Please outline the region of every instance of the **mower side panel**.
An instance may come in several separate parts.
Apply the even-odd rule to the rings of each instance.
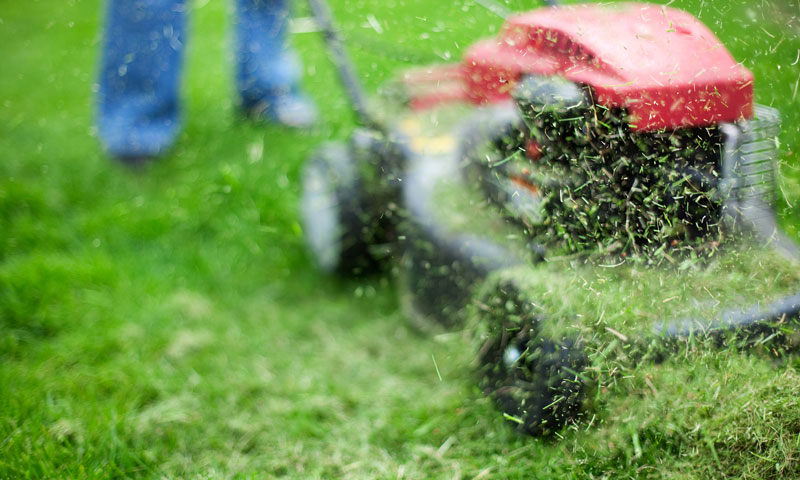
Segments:
[[[402,239],[398,241],[403,259],[401,267],[407,306],[411,307],[411,314],[417,326],[425,330],[455,327],[463,321],[463,310],[469,303],[476,285],[491,272],[523,263],[524,259],[489,237],[487,232],[469,232],[457,231],[441,222],[442,216],[470,211],[471,206],[466,204],[441,205],[436,190],[446,185],[462,188],[466,179],[463,174],[460,154],[466,140],[480,141],[493,123],[506,121],[510,117],[518,115],[511,103],[477,113],[463,128],[441,134],[429,131],[423,132],[406,122],[405,128],[415,137],[407,139],[407,163],[402,184],[401,202],[405,213]]]

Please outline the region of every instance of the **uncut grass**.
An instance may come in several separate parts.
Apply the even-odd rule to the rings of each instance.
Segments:
[[[317,37],[295,37],[306,66],[308,88],[322,109],[326,123],[310,137],[242,122],[236,117],[227,54],[226,9],[218,2],[198,2],[193,6],[186,94],[186,130],[173,154],[142,172],[127,172],[102,155],[92,134],[91,98],[102,6],[97,0],[5,2],[0,8],[3,73],[0,77],[0,365],[0,478],[238,477],[391,477],[576,478],[691,478],[726,475],[748,478],[790,478],[797,458],[797,379],[794,364],[772,364],[756,357],[694,354],[682,367],[651,378],[658,396],[646,384],[629,398],[612,397],[602,418],[565,432],[562,442],[545,442],[515,435],[489,401],[479,395],[465,369],[472,357],[460,335],[423,338],[411,334],[400,317],[389,280],[379,278],[340,282],[319,278],[305,256],[295,210],[301,165],[320,139],[347,137],[353,120]],[[359,70],[371,92],[399,68],[421,60],[454,58],[476,37],[493,33],[501,22],[472,2],[380,4],[336,1],[332,4],[344,31],[355,37],[383,38],[426,56],[364,46],[355,52]],[[783,225],[797,238],[798,213],[789,206],[798,198],[797,150],[800,113],[794,106],[796,38],[773,22],[767,3],[672,2],[700,16],[757,76],[757,101],[783,110]],[[364,28],[366,11],[373,14],[385,33]],[[630,422],[611,421],[616,412],[632,412]],[[528,9],[533,3],[511,1],[510,8]]]

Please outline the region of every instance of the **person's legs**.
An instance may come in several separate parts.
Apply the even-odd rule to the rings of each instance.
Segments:
[[[237,19],[236,32],[236,46],[237,68],[236,83],[241,97],[242,107],[257,118],[284,123],[293,126],[306,126],[315,120],[316,111],[313,105],[300,91],[298,85],[301,70],[296,56],[286,43],[288,12],[286,0],[236,0]]]
[[[98,132],[101,140],[110,154],[123,160],[134,161],[142,158],[160,155],[174,143],[180,129],[179,93],[183,56],[186,9],[185,0],[109,0],[104,36],[99,81],[98,106]]]

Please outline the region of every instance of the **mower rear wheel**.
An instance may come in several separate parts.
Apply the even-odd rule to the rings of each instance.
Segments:
[[[357,274],[372,270],[378,264],[369,251],[374,235],[375,220],[365,206],[368,205],[366,192],[354,158],[346,144],[330,143],[321,147],[304,169],[301,205],[301,215],[306,242],[315,261],[323,271],[342,274]]]

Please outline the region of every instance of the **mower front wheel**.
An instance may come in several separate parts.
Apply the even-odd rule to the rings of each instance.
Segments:
[[[485,289],[477,304],[475,323],[475,329],[478,346],[478,382],[485,395],[493,399],[505,418],[521,432],[537,436],[547,436],[561,430],[567,423],[576,419],[580,414],[583,389],[580,373],[586,364],[586,358],[579,340],[565,336],[553,338],[544,323],[549,320],[534,307],[535,303],[527,296],[519,283],[507,278],[495,283],[490,279],[491,288]]]

